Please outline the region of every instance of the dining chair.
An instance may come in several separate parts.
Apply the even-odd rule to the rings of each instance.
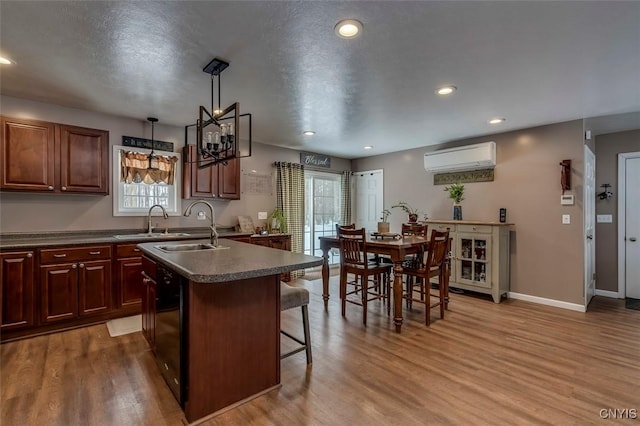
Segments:
[[[342,227],[338,230],[341,257],[340,272],[340,293],[342,309],[342,315],[346,316],[346,304],[350,303],[362,306],[363,312],[362,319],[365,326],[367,319],[367,303],[374,300],[381,300],[386,303],[388,314],[390,310],[390,273],[393,265],[376,261],[368,258],[365,229],[350,229]],[[356,278],[351,281],[347,280],[350,273]]]
[[[402,236],[419,236],[427,238],[428,224],[421,224],[403,223],[401,230]],[[417,269],[423,261],[422,253],[415,253],[404,256],[403,267]],[[408,275],[404,278],[407,286],[407,292],[409,287],[414,285],[414,277]],[[424,299],[424,286],[420,285],[419,288],[421,289],[420,296],[422,302]],[[410,306],[410,298],[405,300],[408,309]],[[420,278],[415,278],[416,282],[419,282]]]
[[[440,318],[444,320],[444,314],[445,308],[448,302],[447,298],[449,273],[448,251],[450,246],[449,239],[449,230],[442,232],[436,230],[432,230],[427,253],[424,253],[424,246],[421,246],[419,255],[424,259],[422,263],[411,267],[404,268],[404,274],[410,277],[419,278],[415,284],[408,285],[404,297],[409,301],[409,307],[412,307],[412,302],[425,303],[425,324],[429,327],[431,316],[431,309],[440,306]],[[431,278],[438,277],[438,293],[434,295],[431,292]],[[435,296],[438,298],[438,302],[431,304],[431,296]],[[415,298],[414,294],[417,289],[421,295],[420,299]]]

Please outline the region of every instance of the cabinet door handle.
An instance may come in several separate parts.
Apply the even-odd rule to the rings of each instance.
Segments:
[[[28,258],[32,258],[33,256],[33,254],[31,253],[29,253],[25,256]]]
[[[67,189],[67,187],[63,186],[61,188],[62,191],[66,191]]]
[[[86,266],[82,263],[80,263],[79,266],[80,268],[84,268]]]
[[[136,252],[140,252],[140,249],[138,248],[134,248],[134,250],[132,251]]]
[[[631,237],[628,239],[632,242],[633,242],[637,241],[636,237]]]
[[[73,264],[72,267],[72,269],[76,269],[77,268],[77,264]]]
[[[48,186],[48,190],[53,191],[54,189],[54,187],[52,186]]]
[[[101,254],[101,251],[92,251],[88,253],[91,255],[97,255]]]
[[[63,258],[67,256],[66,254],[54,254],[53,257],[58,258]]]

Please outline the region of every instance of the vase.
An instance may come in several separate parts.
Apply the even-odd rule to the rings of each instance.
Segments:
[[[462,207],[460,204],[456,203],[454,203],[453,208],[453,220],[462,220]]]
[[[377,225],[378,233],[388,233],[390,228],[390,226],[389,222],[378,222]]]

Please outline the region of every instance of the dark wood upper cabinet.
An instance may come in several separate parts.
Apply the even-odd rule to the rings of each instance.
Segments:
[[[0,173],[0,189],[12,191],[34,191],[60,193],[85,193],[105,195],[109,194],[109,132],[99,130],[39,121],[2,117]]]
[[[2,168],[0,189],[26,191],[55,191],[55,125],[51,123],[29,120],[24,120],[2,117],[2,130],[0,135],[1,155],[0,167]]]
[[[216,198],[232,200],[236,200],[240,199],[240,159],[235,159],[229,160],[227,165],[220,164],[200,169],[194,161],[197,158],[196,145],[187,145],[184,149],[183,155],[184,159],[183,198]]]
[[[59,125],[60,155],[60,190],[68,192],[81,192],[99,194],[108,194],[109,156],[109,135],[107,131],[63,125]]]

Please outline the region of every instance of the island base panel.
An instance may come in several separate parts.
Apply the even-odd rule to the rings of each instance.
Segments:
[[[263,277],[214,284],[190,282],[187,294],[186,319],[185,323],[188,329],[188,346],[187,353],[188,387],[184,410],[188,421],[192,422],[240,401],[244,400],[280,384],[280,284],[279,275]]]

